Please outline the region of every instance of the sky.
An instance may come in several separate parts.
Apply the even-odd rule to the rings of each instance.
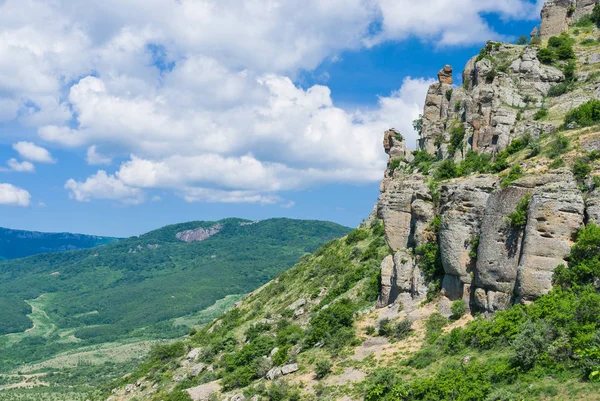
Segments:
[[[411,123],[422,111],[427,89],[445,63],[454,66],[455,83],[460,84],[462,67],[489,39],[512,41],[538,24],[542,0],[305,0],[0,0],[0,226],[37,231],[64,231],[123,237],[140,234],[170,223],[238,217],[255,220],[276,217],[327,220],[354,227],[370,213],[376,201],[387,160],[382,144],[383,132],[392,127],[399,129],[413,148],[417,138]]]

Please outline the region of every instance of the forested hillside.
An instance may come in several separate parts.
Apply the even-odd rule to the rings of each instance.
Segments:
[[[0,338],[0,364],[3,369],[46,358],[59,352],[87,345],[132,338],[167,338],[185,333],[187,325],[196,324],[193,318],[189,322],[181,320],[174,324],[174,319],[194,315],[230,295],[248,293],[291,266],[304,254],[313,251],[326,241],[347,233],[348,229],[333,223],[276,219],[254,222],[237,219],[229,219],[216,222],[194,222],[169,226],[144,235],[94,249],[45,254],[0,263],[0,302],[1,306],[0,333],[28,333]],[[48,329],[43,334],[35,335],[43,325]]]

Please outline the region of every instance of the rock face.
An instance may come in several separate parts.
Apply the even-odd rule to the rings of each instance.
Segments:
[[[386,240],[392,252],[381,263],[381,294],[376,305],[380,308],[394,303],[423,299],[431,283],[441,287],[441,296],[446,309],[452,301],[462,299],[474,310],[489,313],[506,308],[514,302],[528,302],[548,292],[552,286],[552,273],[557,266],[566,262],[578,230],[587,222],[600,223],[600,190],[589,192],[584,199],[578,184],[570,171],[544,168],[506,185],[501,185],[502,177],[496,174],[476,175],[438,182],[412,162],[416,157],[407,147],[401,134],[393,129],[384,133],[384,148],[391,161],[380,186],[381,192],[376,207],[376,217],[384,221]],[[556,68],[539,63],[536,47],[488,42],[480,55],[469,60],[463,71],[463,86],[453,88],[453,68],[446,65],[438,74],[438,81],[428,89],[424,107],[418,149],[434,160],[452,159],[457,163],[465,159],[469,151],[494,156],[506,149],[514,140],[527,136],[533,139],[557,133],[555,123],[538,121],[534,116],[536,111],[546,105],[548,92],[551,87],[565,80],[564,74]],[[541,36],[558,35],[572,23],[592,11],[596,0],[555,0],[547,2],[542,13]],[[548,108],[557,115],[594,97],[593,89],[582,94],[566,94]],[[421,255],[425,246],[437,251],[442,268],[432,280],[431,267]],[[531,199],[527,207],[525,225],[514,226],[508,219],[523,199]],[[588,151],[600,149],[600,145],[585,142],[582,146]],[[425,282],[425,266],[428,278],[434,283]],[[526,168],[529,162],[525,160],[522,167]]]
[[[591,13],[597,1],[595,0],[548,0],[545,4],[541,12],[541,24],[540,35],[542,39],[547,39],[552,36],[556,36],[567,30],[569,26],[576,22],[584,16]]]
[[[193,230],[188,230],[180,232],[176,234],[176,238],[183,241],[187,243],[195,242],[199,242],[207,239],[221,231],[224,226],[218,224],[206,229],[202,228],[198,228]]]
[[[556,128],[549,124],[538,123],[532,119],[520,118],[529,116],[526,110],[519,115],[518,108],[525,108],[534,104],[539,107],[551,86],[564,80],[564,73],[553,67],[544,65],[538,62],[536,48],[489,42],[481,55],[470,60],[463,71],[463,87],[452,88],[452,69],[448,65],[438,73],[439,82],[430,87],[427,94],[423,116],[422,130],[419,146],[431,154],[435,154],[460,160],[469,148],[486,153],[501,151],[513,140],[527,132],[535,136],[552,131]],[[448,143],[462,125],[464,135],[462,144],[450,156]],[[469,145],[468,137],[472,137]]]

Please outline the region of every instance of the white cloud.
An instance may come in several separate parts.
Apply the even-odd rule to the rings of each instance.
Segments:
[[[377,0],[381,11],[381,31],[374,36],[365,38],[366,45],[372,45],[391,40],[403,40],[412,36],[433,42],[438,46],[471,44],[480,43],[490,39],[503,39],[500,35],[494,32],[485,19],[484,15],[495,14],[507,19],[533,19],[539,16],[540,6],[527,1],[519,0],[505,0],[501,1],[493,0],[431,0],[417,4],[412,0]]]
[[[118,200],[128,204],[135,204],[140,203],[143,199],[143,195],[140,189],[128,187],[113,176],[109,176],[105,171],[101,170],[94,175],[89,177],[83,182],[77,182],[71,178],[64,186],[70,191],[70,197],[80,202],[89,202],[92,198],[96,199]]]
[[[382,132],[393,125],[403,131],[409,142],[415,144],[417,135],[412,128],[412,122],[422,109],[427,87],[431,84],[431,80],[406,78],[400,89],[388,97],[381,97],[376,110],[360,110],[350,113],[334,106],[327,88],[318,86],[305,90],[297,88],[286,78],[270,76],[258,82],[257,89],[268,88],[268,96],[260,107],[254,107],[253,113],[241,111],[245,115],[244,124],[235,131],[213,124],[209,128],[223,134],[230,141],[195,144],[197,131],[193,130],[193,122],[177,120],[169,115],[162,114],[174,126],[182,127],[180,137],[164,141],[157,130],[155,139],[150,139],[151,135],[132,135],[123,139],[129,143],[134,136],[137,140],[131,143],[143,156],[132,155],[111,177],[100,171],[103,181],[110,180],[115,186],[118,182],[121,188],[140,189],[158,188],[175,190],[188,201],[207,201],[273,203],[281,201],[274,194],[281,191],[306,188],[312,185],[334,182],[341,183],[374,182],[380,180],[385,161],[381,145]],[[77,200],[106,199],[104,192],[81,188],[86,184],[72,180],[68,185]],[[263,149],[270,160],[261,160],[251,153],[239,156],[232,155],[241,149]],[[104,108],[102,113],[110,122],[123,121],[116,116],[111,118],[109,112],[121,113],[124,107]],[[111,130],[101,129],[96,132],[86,131],[95,140],[105,134],[107,140],[115,141]],[[127,108],[129,116],[138,115],[144,119],[158,119],[146,113],[137,113],[133,107]],[[132,196],[127,190],[113,194],[110,199],[122,198],[129,200]],[[244,133],[248,128],[257,134],[253,137],[243,138]],[[96,99],[91,104],[111,103],[110,99],[100,101]],[[240,111],[235,109],[230,115]]]
[[[35,170],[35,166],[31,163],[27,161],[24,161],[20,162],[13,158],[11,158],[7,163],[10,169],[11,170],[17,172],[34,172]]]
[[[94,145],[89,147],[87,151],[87,155],[86,159],[88,164],[93,165],[108,165],[112,163],[112,159],[97,152],[97,148],[96,145]]]
[[[146,189],[167,189],[189,201],[226,202],[285,203],[278,193],[328,183],[359,183],[380,181],[386,160],[381,144],[382,132],[393,126],[401,130],[412,147],[417,139],[410,122],[421,112],[429,80],[407,78],[400,89],[379,99],[377,106],[350,110],[335,106],[328,86],[318,85],[305,89],[295,86],[293,80],[300,70],[311,71],[325,60],[338,60],[342,52],[413,37],[438,45],[462,45],[481,42],[497,35],[482,16],[491,14],[504,19],[530,18],[540,8],[527,0],[433,0],[417,3],[410,0],[317,0],[295,1],[271,0],[109,0],[98,2],[79,0],[6,0],[0,3],[0,121],[15,119],[37,129],[38,136],[52,146],[87,149],[88,164],[111,164],[109,155],[120,158],[133,155],[114,172],[101,171],[90,177],[73,177],[65,185],[74,200],[108,199],[132,203],[143,202]],[[30,142],[20,142],[14,146],[25,160],[52,163],[50,152]],[[328,72],[324,72],[318,82],[328,82]]]
[[[31,197],[30,193],[26,190],[7,183],[0,183],[0,205],[11,205],[20,206],[24,207],[29,206]]]
[[[37,162],[44,163],[54,163],[55,161],[52,157],[49,151],[31,142],[22,141],[17,143],[13,144],[13,149],[18,152],[20,156],[26,159]]]

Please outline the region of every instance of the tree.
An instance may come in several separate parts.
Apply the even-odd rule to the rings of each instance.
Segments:
[[[516,44],[519,45],[526,45],[528,42],[528,37],[526,35],[522,35],[517,39]]]

